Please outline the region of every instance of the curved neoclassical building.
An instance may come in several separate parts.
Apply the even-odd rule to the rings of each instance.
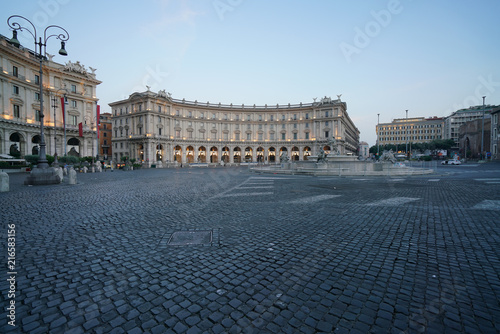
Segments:
[[[337,150],[342,154],[358,154],[359,132],[346,111],[347,105],[339,99],[335,100],[326,97],[317,102],[305,104],[269,105],[262,106],[250,105],[230,105],[172,99],[171,94],[164,91],[156,93],[149,91],[141,93],[134,93],[127,99],[108,104],[112,108],[113,162],[120,162],[124,156],[151,165],[160,162],[167,163],[175,162],[184,163],[231,163],[254,162],[270,163],[279,162],[280,155],[285,154],[292,160],[307,160],[309,156],[314,155],[322,148],[327,152],[331,150],[332,138],[336,139]]]

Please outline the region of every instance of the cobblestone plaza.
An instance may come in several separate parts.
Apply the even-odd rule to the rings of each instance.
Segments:
[[[156,169],[78,174],[78,185],[23,186],[25,175],[10,174],[10,192],[0,194],[2,213],[2,306],[0,331],[10,333],[396,333],[494,333],[500,331],[500,227],[500,164],[438,166],[435,174],[409,177],[327,177],[263,175],[250,173],[247,167]],[[15,327],[8,325],[7,296],[9,290],[7,271],[7,224],[15,224],[16,289]],[[181,231],[208,231],[212,239],[208,243],[205,233],[199,244],[172,243],[172,236]]]

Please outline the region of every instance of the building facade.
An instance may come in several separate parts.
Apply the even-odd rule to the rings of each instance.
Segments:
[[[491,150],[490,148],[491,155],[491,159],[496,160],[500,160],[500,125],[499,120],[500,116],[500,106],[495,108],[491,111],[491,131],[490,129],[491,137]]]
[[[95,70],[91,68],[91,72],[78,62],[74,63],[70,61],[64,65],[55,62],[52,55],[46,54],[43,64],[43,76],[40,77],[40,64],[39,59],[33,51],[21,46],[17,47],[11,44],[9,39],[0,35],[0,153],[14,155],[22,158],[26,155],[38,154],[40,139],[40,102],[43,97],[44,132],[47,154],[52,155],[56,153],[60,156],[65,154],[79,156],[90,156],[94,145],[95,127],[97,123],[95,118],[97,105],[96,88],[101,82],[96,79]],[[65,110],[65,127],[61,105],[61,98],[66,101]],[[43,96],[40,96],[40,78],[43,84]],[[81,137],[78,129],[82,122]]]
[[[103,160],[108,161],[112,159],[112,124],[111,113],[104,113],[100,115],[99,126],[99,158]]]
[[[342,154],[358,154],[359,131],[349,117],[346,103],[326,97],[317,102],[307,104],[259,106],[213,104],[174,99],[163,90],[157,93],[149,91],[141,93],[134,93],[127,99],[111,103],[113,132],[113,162],[119,162],[126,157],[137,160],[149,165],[159,162],[198,163],[231,163],[254,162],[271,163],[280,161],[280,157],[285,155],[292,160],[307,160],[309,156],[317,154],[322,147],[327,152],[333,149],[329,145],[334,137],[338,152]]]
[[[486,118],[483,123],[482,118],[466,122],[461,125],[458,130],[458,142],[459,147],[458,151],[463,158],[470,159],[484,159],[486,155],[490,150],[491,137],[490,133],[491,127],[491,118]]]
[[[478,106],[472,106],[468,108],[458,110],[454,112],[445,118],[444,122],[444,126],[443,139],[452,139],[455,143],[454,150],[459,150],[460,146],[460,139],[459,130],[462,125],[467,122],[483,118],[483,106],[482,105]],[[490,118],[490,111],[499,106],[486,105],[484,108],[484,112],[485,118]]]
[[[443,118],[435,117],[428,118],[420,117],[410,118],[395,119],[390,123],[381,123],[376,125],[377,143],[381,146],[389,144],[406,146],[406,144],[415,143],[426,143],[438,139],[443,139]]]

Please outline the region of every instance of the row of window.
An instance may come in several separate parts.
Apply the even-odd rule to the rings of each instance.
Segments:
[[[424,140],[441,139],[441,136],[411,136],[407,138],[409,139],[407,140]],[[380,140],[381,142],[388,141],[406,141],[407,139],[406,137],[381,137]]]
[[[12,75],[15,77],[19,77],[19,69],[17,66],[13,66]],[[71,84],[70,87],[71,93],[77,93],[77,88],[76,84]],[[40,82],[40,76],[36,74],[35,75],[35,81],[34,79],[35,84],[39,84]]]
[[[434,133],[441,133],[441,131],[440,129],[436,130],[432,129],[434,130],[421,130],[415,131],[417,130],[412,131],[408,131],[408,134],[415,134]],[[397,135],[404,134],[404,132],[402,131],[387,131],[385,132],[380,132],[379,135]]]
[[[13,85],[13,94],[17,96],[21,95],[20,94],[20,90],[19,86],[15,85]],[[34,95],[35,101],[39,102],[40,100],[40,93],[38,92],[34,92]],[[78,104],[76,100],[71,100],[71,107],[73,108],[77,108]]]
[[[289,119],[287,119],[285,114],[281,114],[281,121],[292,120],[299,120],[300,116],[296,113]],[[333,116],[333,112],[329,111],[325,111],[321,113],[326,117],[330,117]],[[115,116],[124,114],[123,108],[120,108],[119,112],[115,108]],[[258,114],[258,121],[268,120],[264,118],[262,114]],[[193,112],[188,110],[186,117],[193,118]],[[205,119],[205,113],[200,111],[198,118]],[[216,113],[211,113],[211,119],[214,120],[218,119]],[[247,122],[252,120],[252,115],[247,113],[246,118]],[[142,110],[142,104],[138,104],[136,111],[141,112]],[[229,120],[228,114],[224,112],[223,116],[223,120]],[[177,109],[174,116],[181,116],[181,110]],[[310,113],[304,113],[304,119],[310,119]],[[275,119],[274,115],[272,113],[269,117],[269,121],[274,121]],[[240,121],[240,115],[236,113],[235,118],[236,121]],[[162,111],[162,106],[158,106],[158,112],[161,113]],[[125,108],[125,114],[129,114],[128,113],[128,107]],[[276,120],[280,120],[277,116]],[[245,119],[242,116],[241,120]],[[338,109],[335,110],[338,112]],[[208,114],[207,117],[208,120]]]
[[[441,128],[442,126],[442,124],[427,124],[423,125],[419,125],[399,126],[390,126],[380,127],[381,132],[382,131],[387,130],[399,130],[412,129],[431,128],[436,128],[434,127]]]
[[[13,107],[13,117],[16,118],[21,118],[21,106],[16,104],[14,104]],[[73,115],[70,115],[69,114],[67,126],[68,125],[76,126],[78,124],[77,119],[78,121],[78,117]],[[40,110],[34,110],[35,120],[35,121],[39,122],[40,120]]]

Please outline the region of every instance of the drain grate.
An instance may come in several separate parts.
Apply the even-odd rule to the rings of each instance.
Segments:
[[[215,233],[213,229],[211,230],[197,230],[179,231],[172,233],[168,241],[168,245],[178,246],[195,245],[212,245],[216,242],[220,246],[220,240],[219,233]]]

